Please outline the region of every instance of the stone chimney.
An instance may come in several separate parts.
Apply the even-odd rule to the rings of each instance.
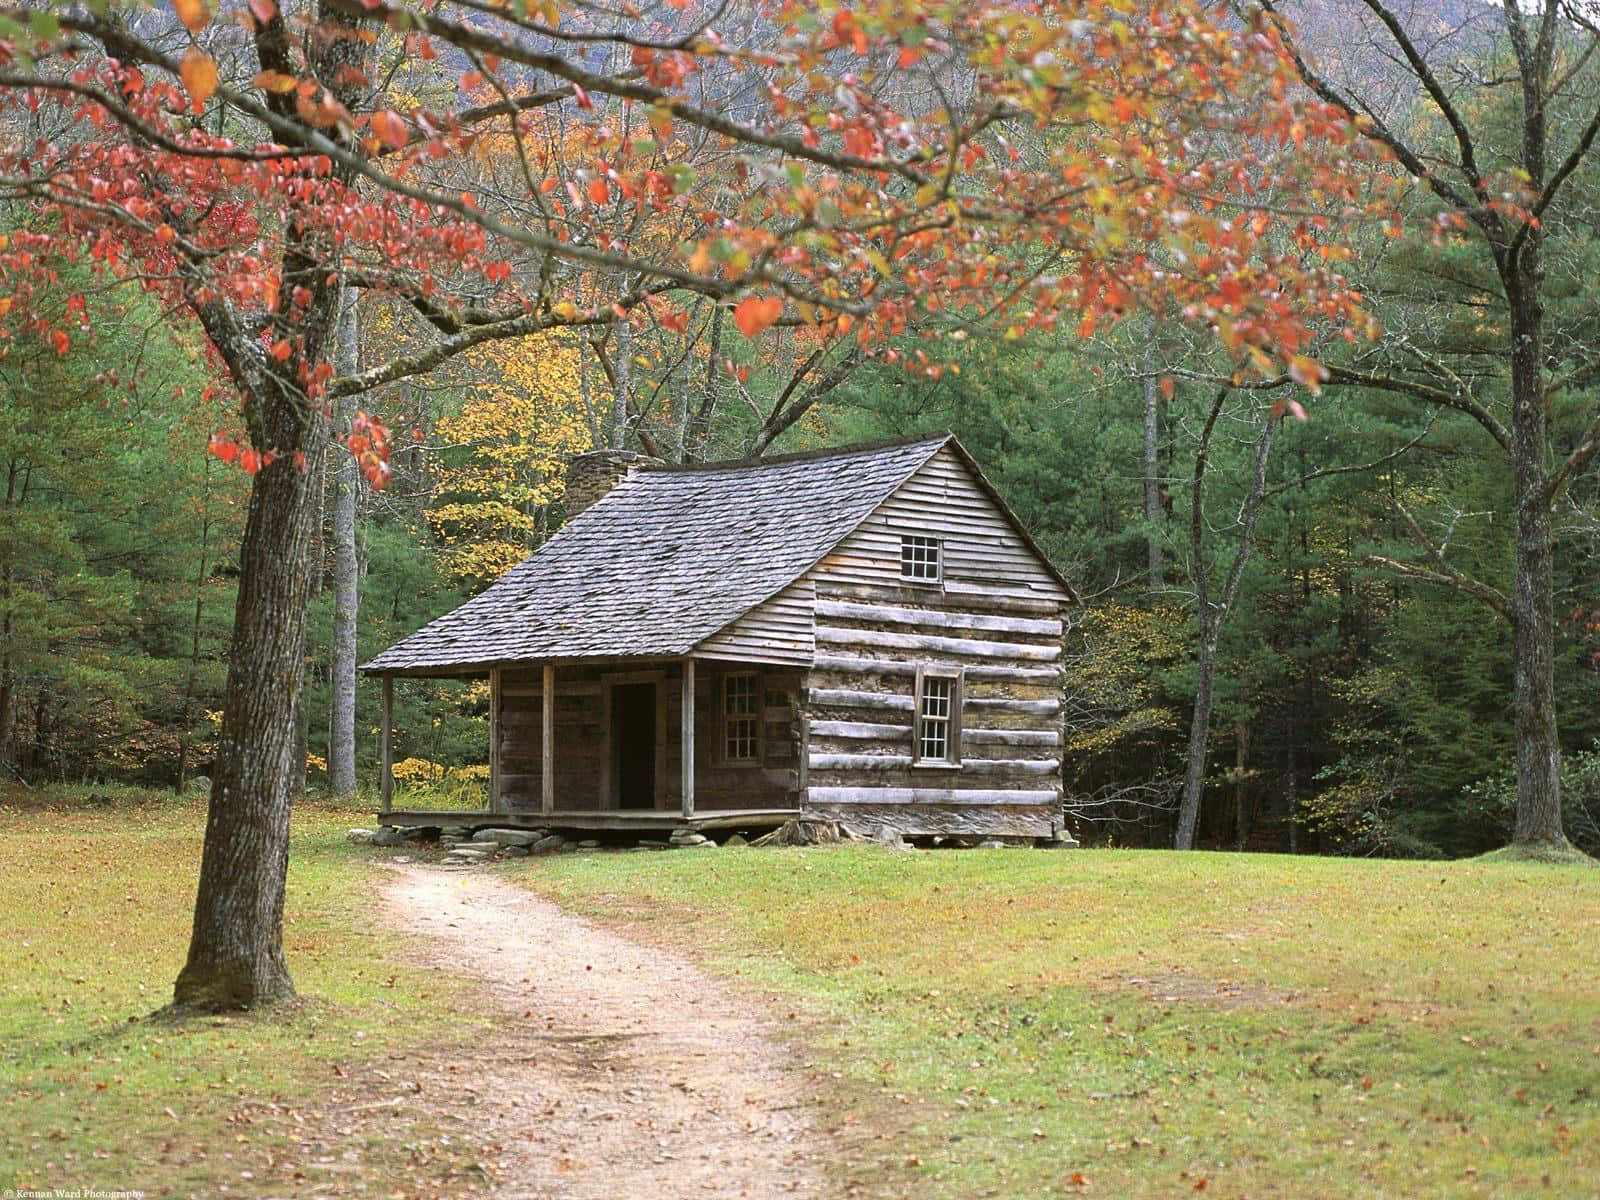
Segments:
[[[615,486],[638,466],[660,460],[629,451],[615,450],[597,450],[575,456],[568,462],[565,472],[565,502],[568,519],[576,516],[604,498]]]

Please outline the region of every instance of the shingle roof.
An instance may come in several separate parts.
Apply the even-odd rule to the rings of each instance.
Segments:
[[[749,462],[686,467],[648,466],[637,468],[597,503],[571,520],[540,549],[475,598],[374,657],[362,670],[378,673],[414,672],[550,659],[680,656],[804,574],[952,438],[939,435],[911,441]]]

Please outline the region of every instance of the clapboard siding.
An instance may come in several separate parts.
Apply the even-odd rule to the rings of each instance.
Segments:
[[[807,576],[787,587],[702,643],[696,650],[697,656],[757,663],[808,665],[814,652],[813,611],[815,600],[815,582]]]
[[[945,582],[976,582],[987,594],[1008,589],[1061,601],[1068,598],[1060,583],[1027,544],[954,449],[947,446],[938,451],[829,554],[814,573],[819,584],[878,584],[900,587],[900,538],[902,534],[930,534],[941,538]]]

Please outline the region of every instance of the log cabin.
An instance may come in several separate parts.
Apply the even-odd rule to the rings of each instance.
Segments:
[[[834,821],[859,834],[1055,837],[1061,832],[1062,631],[1074,594],[954,436],[942,435],[751,461],[675,466],[623,451],[579,455],[568,470],[568,522],[541,548],[478,596],[379,654],[362,668],[384,686],[380,821],[400,825],[441,824],[441,815],[392,807],[392,680],[407,676],[487,677],[491,686],[488,809],[493,822],[581,829],[761,828],[801,815]],[[487,812],[450,816],[450,821],[488,823]]]

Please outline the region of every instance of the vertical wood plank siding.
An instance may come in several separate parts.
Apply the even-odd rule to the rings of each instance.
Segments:
[[[393,790],[393,677],[384,676],[381,683],[380,781],[380,807],[382,812],[387,813],[392,810]]]
[[[813,571],[815,656],[807,680],[807,810],[861,830],[887,827],[913,834],[1048,836],[1060,825],[1062,615],[1067,596],[956,455],[946,449],[937,454]],[[959,728],[960,764],[948,766],[914,764],[915,686],[919,663],[963,668],[965,701]],[[936,586],[901,579],[900,541],[902,534],[932,535],[941,539],[942,578]]]
[[[694,803],[697,810],[798,806],[798,731],[803,675],[798,669],[702,661],[695,673],[694,737],[696,769]],[[607,696],[603,676],[637,669],[625,663],[560,667],[551,714],[554,800],[557,810],[611,808]],[[541,808],[544,726],[540,668],[503,668],[500,747],[502,793],[507,811],[537,811]],[[722,761],[720,712],[722,676],[733,670],[759,671],[763,693],[762,762],[731,765]],[[658,665],[658,736],[666,739],[655,796],[658,809],[675,810],[682,805],[682,671],[677,663]]]
[[[500,722],[502,701],[501,692],[501,673],[499,668],[491,668],[489,673],[490,691],[489,768],[489,808],[495,812],[504,812],[500,783]]]

